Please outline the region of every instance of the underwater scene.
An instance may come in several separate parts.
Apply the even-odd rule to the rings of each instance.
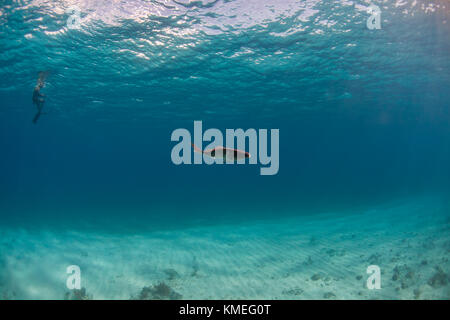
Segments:
[[[243,299],[297,300],[364,299],[450,299],[450,1],[442,0],[130,0],[0,0],[0,300],[59,300],[122,299],[126,300]]]

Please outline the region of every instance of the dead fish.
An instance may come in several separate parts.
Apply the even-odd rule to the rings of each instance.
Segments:
[[[222,158],[225,160],[230,160],[235,161],[251,157],[250,153],[241,150],[229,148],[226,148],[222,146],[219,146],[212,149],[202,150],[193,144],[192,145],[192,146],[195,152],[202,153],[210,157],[215,159],[218,158]]]

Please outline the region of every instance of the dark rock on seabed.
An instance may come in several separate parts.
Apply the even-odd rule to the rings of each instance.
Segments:
[[[162,282],[157,285],[150,287],[144,287],[141,291],[137,297],[132,297],[133,300],[178,300],[182,298],[182,295],[174,291],[173,289],[163,282]]]

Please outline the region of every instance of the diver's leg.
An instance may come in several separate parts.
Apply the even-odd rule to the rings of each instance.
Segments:
[[[43,103],[44,105],[43,101],[39,101],[36,105],[38,110],[33,120],[33,123],[36,124],[41,114],[42,109],[43,107]]]
[[[33,119],[33,123],[36,124],[41,114],[41,113],[39,110]]]

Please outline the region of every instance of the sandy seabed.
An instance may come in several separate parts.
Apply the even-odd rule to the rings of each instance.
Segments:
[[[449,208],[433,201],[423,200],[382,207],[355,214],[334,213],[231,224],[202,226],[134,234],[101,233],[63,230],[27,229],[0,226],[0,299],[450,299],[450,215]],[[68,290],[66,286],[67,275],[66,268],[70,265],[78,265],[81,270],[81,290]],[[368,290],[366,283],[369,276],[366,271],[369,265],[379,265],[381,272],[381,290]]]

